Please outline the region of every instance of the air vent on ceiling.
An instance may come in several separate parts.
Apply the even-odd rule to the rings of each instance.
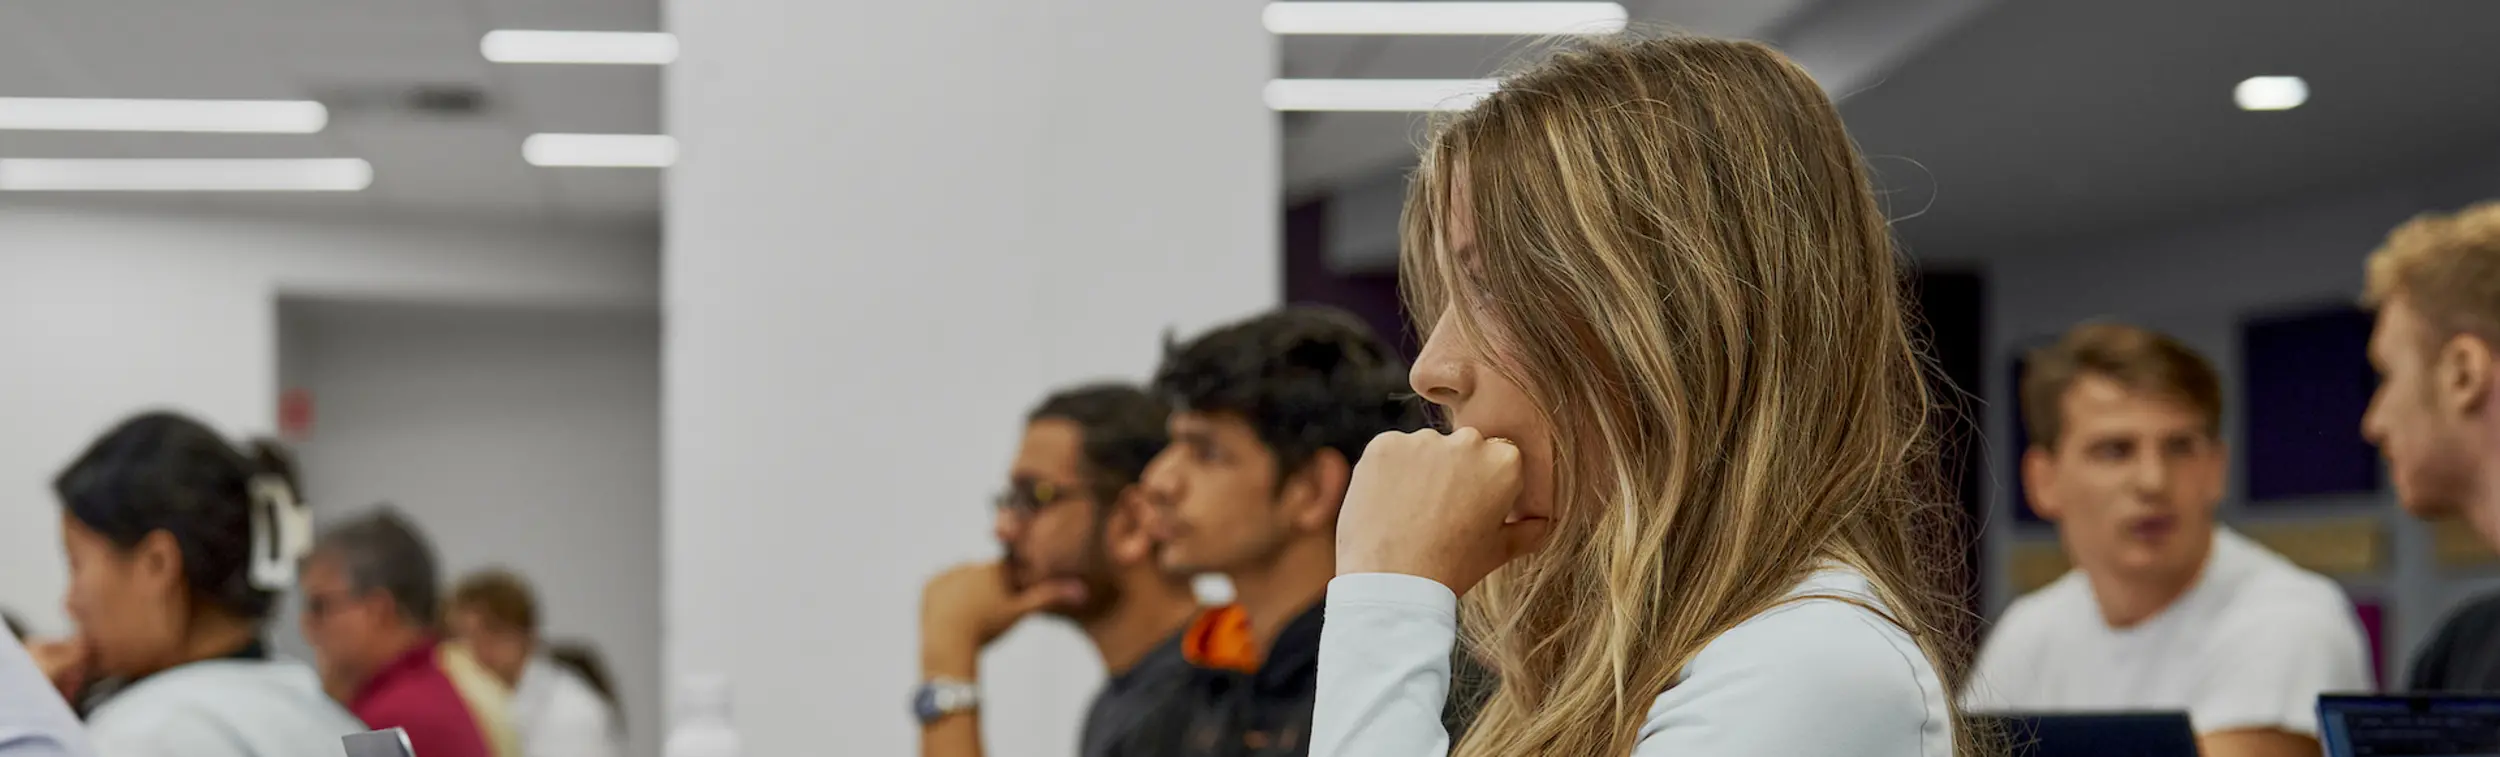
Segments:
[[[386,85],[359,85],[331,88],[320,93],[318,98],[332,110],[334,116],[439,119],[462,119],[478,117],[491,109],[490,99],[481,87],[467,84],[390,84]]]

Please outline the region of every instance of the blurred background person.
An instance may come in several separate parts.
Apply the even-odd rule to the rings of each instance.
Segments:
[[[2463,517],[2488,544],[2500,544],[2500,429],[2500,376],[2495,376],[2495,345],[2500,345],[2500,202],[2485,202],[2452,214],[2425,214],[2396,228],[2366,262],[2365,301],[2377,311],[2368,355],[2381,380],[2361,427],[2385,458],[2401,506],[2410,513],[2428,519]],[[2484,597],[2450,614],[2413,663],[2407,685],[2425,691],[2500,691],[2500,597]]]
[[[38,646],[49,676],[73,700],[96,681],[111,681],[117,692],[87,713],[87,728],[99,754],[121,757],[334,757],[342,736],[365,729],[323,693],[312,671],[298,663],[271,660],[265,644],[266,620],[292,579],[307,525],[286,461],[272,446],[256,444],[248,456],[198,422],[170,413],[147,413],[125,421],[99,438],[54,480],[70,577],[66,608],[78,632],[74,639]]]
[[[2203,358],[2168,336],[2127,325],[2100,323],[2080,326],[2027,359],[2022,380],[2022,412],[2034,435],[2022,459],[2031,507],[2052,523],[2075,568],[2047,587],[2015,601],[1989,633],[1967,690],[1967,706],[1979,711],[2186,711],[2205,755],[2217,757],[2317,755],[2316,696],[2323,692],[2360,692],[2375,688],[2368,649],[2351,606],[2339,587],[2215,523],[2215,509],[2223,498],[2229,454],[2220,436],[2224,401],[2218,375]]]
[[[481,665],[446,652],[435,631],[440,605],[437,568],[432,549],[411,523],[387,509],[332,526],[320,536],[302,567],[302,633],[316,651],[324,688],[372,729],[405,728],[416,752],[425,757],[518,757],[517,740],[510,735],[506,695],[482,696],[475,682],[465,687],[456,679]]]
[[[525,757],[615,757],[622,752],[623,719],[603,665],[587,647],[560,651],[542,640],[540,611],[535,593],[524,579],[508,570],[490,569],[471,574],[454,588],[447,616],[450,640],[466,648],[497,682],[511,690],[509,717]]]
[[[982,753],[977,706],[977,654],[989,643],[1033,612],[1076,622],[1094,646],[1109,677],[1088,708],[1076,753],[1081,757],[1180,754],[1188,699],[1183,693],[1197,675],[1181,652],[1181,631],[1200,609],[1187,576],[1163,571],[1143,521],[1147,505],[1138,482],[1149,462],[1167,446],[1168,405],[1148,392],[1126,384],[1094,384],[1053,393],[1031,411],[996,508],[994,533],[1005,554],[1001,560],[960,565],[933,578],[924,586],[921,653],[926,680],[914,697],[923,757],[971,757]]]
[[[1337,309],[1297,305],[1229,324],[1168,348],[1151,387],[1173,401],[1169,445],[1150,465],[1143,481],[1153,506],[1149,520],[1166,571],[1183,574],[1220,573],[1232,582],[1236,603],[1201,614],[1188,631],[1183,647],[1192,664],[1229,675],[1195,691],[1189,754],[1308,754],[1325,590],[1336,571],[1336,524],[1352,468],[1371,439],[1383,432],[1413,430],[1424,425],[1419,408],[1404,396],[1405,365],[1398,353],[1363,322]]]

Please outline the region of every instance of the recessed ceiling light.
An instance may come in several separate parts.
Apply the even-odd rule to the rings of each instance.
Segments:
[[[529,164],[545,167],[630,167],[663,168],[673,164],[677,156],[677,145],[672,136],[640,134],[582,134],[542,133],[528,136],[523,143],[523,156]]]
[[[321,103],[310,101],[59,98],[0,98],[0,129],[13,130],[159,132],[318,133],[327,125],[327,110]]]
[[[72,192],[107,191],[163,192],[278,191],[360,191],[370,186],[373,175],[369,162],[359,159],[0,159],[0,191],[49,191]]]
[[[2295,76],[2258,76],[2243,80],[2234,88],[2234,99],[2240,109],[2252,111],[2276,111],[2292,109],[2304,104],[2308,97],[2308,86],[2302,78]]]
[[[1523,35],[1610,34],[1625,30],[1629,15],[1621,4],[1612,2],[1271,2],[1262,13],[1267,30],[1279,35]]]
[[[1415,112],[1465,110],[1498,87],[1498,81],[1489,79],[1442,80],[1404,79],[1277,79],[1266,85],[1264,95],[1268,106],[1277,111],[1360,111]]]
[[[541,30],[495,30],[485,35],[481,42],[481,52],[488,61],[499,63],[667,65],[678,57],[678,43],[674,34],[649,32],[547,31]]]

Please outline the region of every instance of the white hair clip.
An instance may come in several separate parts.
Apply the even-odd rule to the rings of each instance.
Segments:
[[[252,542],[251,581],[256,588],[269,591],[284,591],[294,586],[298,563],[311,549],[311,516],[284,478],[274,474],[259,474],[249,481]]]

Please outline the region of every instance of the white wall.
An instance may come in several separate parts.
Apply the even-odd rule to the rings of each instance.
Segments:
[[[2006,554],[2017,533],[2045,537],[2046,527],[2018,530],[2011,514],[2021,504],[2009,478],[2016,393],[2008,367],[2028,341],[2054,335],[2085,319],[2111,318],[2170,333],[2204,354],[2220,369],[2233,406],[2226,409],[2226,432],[2239,449],[2237,324],[2253,312],[2355,303],[2360,293],[2363,261],[2393,227],[2420,212],[2452,210],[2480,199],[2500,196],[2500,160],[2474,160],[2412,174],[2396,174],[2384,183],[2201,219],[2165,228],[2119,233],[2098,239],[2053,241],[1937,256],[1978,261],[1987,271],[1987,397],[1994,399],[1985,419],[1991,455],[1984,473],[1990,483],[1991,607],[2010,601]],[[2246,520],[2376,512],[2386,521],[2394,563],[2384,576],[2347,581],[2348,587],[2386,600],[2389,680],[2396,682],[2414,650],[2454,601],[2491,582],[2472,576],[2441,576],[2430,566],[2428,529],[2397,512],[2390,492],[2307,506],[2270,506],[2261,514],[2242,506],[2242,467],[2236,465],[2223,517]]]
[[[790,0],[668,2],[664,16],[686,52],[667,72],[669,131],[681,141],[682,161],[670,171],[665,247],[666,367],[664,540],[668,671],[673,675],[726,673],[735,688],[737,720],[751,754],[911,754],[917,732],[903,705],[917,679],[917,602],[923,579],[949,562],[992,555],[986,500],[1001,483],[1023,412],[1051,386],[1083,378],[1145,375],[1167,326],[1194,330],[1275,304],[1280,286],[1277,124],[1259,96],[1276,63],[1255,2],[1122,0],[856,4]],[[984,718],[993,755],[1067,755],[1099,671],[1091,650],[1063,628],[1045,625],[986,660]]]
[[[521,572],[538,590],[546,636],[591,640],[609,663],[626,706],[632,755],[659,754],[659,319],[652,309],[551,310],[538,308],[290,303],[281,312],[288,333],[281,371],[313,397],[316,425],[297,446],[306,489],[323,523],[388,502],[423,528],[439,554],[446,585],[472,570],[499,565]]]
[[[49,477],[107,425],[141,408],[170,407],[195,414],[233,434],[268,432],[274,424],[277,384],[276,297],[281,293],[406,301],[572,303],[646,306],[657,297],[656,249],[648,234],[565,233],[446,224],[352,223],[74,211],[54,208],[0,207],[0,390],[0,526],[0,603],[22,610],[42,631],[65,631],[58,604],[64,574],[58,547],[58,513],[49,491]]]

